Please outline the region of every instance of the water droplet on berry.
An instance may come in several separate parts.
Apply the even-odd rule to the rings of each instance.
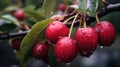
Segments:
[[[67,63],[65,64],[70,65],[72,63]]]
[[[74,42],[75,43],[76,43],[75,39]]]
[[[59,36],[60,39],[62,36]]]

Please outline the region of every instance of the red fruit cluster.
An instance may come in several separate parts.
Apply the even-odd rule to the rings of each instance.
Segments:
[[[93,54],[93,53],[95,50],[97,46],[98,43],[101,46],[109,46],[114,42],[115,38],[115,30],[113,26],[110,22],[106,21],[103,21],[97,24],[93,27],[78,28],[75,34],[74,39],[73,39],[69,37],[68,38],[68,33],[69,31],[67,27],[62,22],[58,21],[53,21],[47,26],[46,31],[46,38],[49,43],[55,44],[54,51],[55,56],[57,61],[59,62],[66,63],[72,62],[77,55],[78,53],[82,56],[84,57],[88,57]],[[36,58],[41,59],[47,56],[48,56],[48,46],[42,43],[37,43],[33,49],[33,54]]]

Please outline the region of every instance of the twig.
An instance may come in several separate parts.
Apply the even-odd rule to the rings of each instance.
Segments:
[[[112,12],[119,11],[120,11],[120,3],[116,4],[110,4],[106,6],[106,7],[101,10],[97,12],[97,15],[99,18],[104,16]],[[18,32],[6,34],[1,34],[0,36],[0,40],[2,40],[11,38],[20,36],[24,36],[29,32],[27,31],[21,31],[23,32]],[[90,23],[95,21],[97,19],[95,17],[91,17],[89,16],[85,19],[87,20],[87,24],[91,24]],[[66,25],[70,26],[67,24],[66,24]],[[75,25],[76,25],[76,24],[75,23]],[[78,26],[79,26],[79,25],[78,24]]]
[[[99,18],[104,16],[112,12],[119,11],[120,11],[120,3],[116,4],[109,4],[108,6],[97,12],[97,15]],[[87,17],[87,23],[90,24],[90,22],[94,22],[96,20],[95,17],[89,17],[91,16]]]
[[[23,32],[18,32],[5,34],[0,34],[0,40],[8,39],[11,38],[15,37],[24,36],[29,32],[27,31],[21,31]]]

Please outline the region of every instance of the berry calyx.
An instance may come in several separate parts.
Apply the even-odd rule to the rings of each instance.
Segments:
[[[22,38],[16,38],[12,40],[11,43],[11,47],[16,50],[19,50],[21,42],[22,42]]]
[[[19,21],[23,21],[25,19],[25,15],[23,10],[16,10],[13,12],[13,16],[19,20]]]
[[[48,57],[48,53],[49,47],[45,44],[40,42],[36,44],[33,48],[33,56],[38,59],[46,59],[44,58]]]
[[[46,37],[48,42],[55,43],[57,42],[59,38],[63,37],[68,36],[69,30],[66,25],[65,26],[62,22],[56,21],[51,22],[47,27],[46,30]]]
[[[55,55],[58,62],[67,63],[72,62],[73,59],[77,56],[78,52],[78,50],[74,40],[68,37],[61,37],[63,38],[59,39],[55,46]]]
[[[93,52],[96,48],[97,47],[98,39],[98,35],[96,31],[92,28],[91,27],[87,27],[85,28],[78,28],[75,35],[75,39],[78,46],[79,52],[81,56],[85,57],[89,57]]]
[[[112,44],[115,40],[115,31],[114,27],[110,22],[106,21],[102,21],[100,22],[94,26],[94,27],[98,33],[99,39],[99,45],[102,46],[107,46],[105,47],[110,46],[112,45]]]

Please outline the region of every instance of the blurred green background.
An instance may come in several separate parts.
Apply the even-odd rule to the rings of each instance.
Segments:
[[[116,33],[116,39],[114,43],[111,47],[107,48],[102,48],[98,47],[92,56],[88,58],[78,56],[73,62],[65,65],[65,67],[120,67],[120,11],[116,12],[114,12],[107,15],[99,19],[102,20],[107,20],[111,22],[115,27]],[[12,67],[12,65],[19,65],[19,60],[17,59],[16,58],[13,50],[12,49],[8,40],[0,40],[0,67]],[[28,6],[32,6],[34,7],[38,4],[40,4],[38,3],[43,1],[41,0],[0,0],[0,15],[2,15],[6,13],[5,10],[8,6],[16,6],[16,5],[21,8],[24,8]],[[48,65],[47,65],[43,62],[41,60],[33,59],[34,60],[30,62],[27,67],[48,67]],[[108,0],[109,2],[114,4],[115,3],[120,3],[120,0]],[[57,4],[61,2],[65,2],[68,0],[57,0]],[[73,0],[69,0],[70,3]],[[2,23],[0,20],[0,24]]]

